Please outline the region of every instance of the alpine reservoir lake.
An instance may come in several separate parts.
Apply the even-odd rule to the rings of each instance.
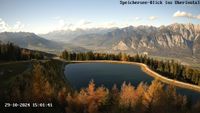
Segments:
[[[94,80],[96,86],[102,86],[102,85],[110,89],[110,87],[111,89],[115,83],[119,89],[124,82],[129,83],[136,87],[142,82],[149,84],[151,84],[151,81],[155,79],[154,78],[143,71],[142,71],[140,66],[131,64],[110,63],[98,63],[94,62],[96,63],[74,63],[66,65],[64,73],[65,73],[65,77],[70,83],[73,88],[78,90],[82,88],[86,88],[91,80]],[[200,92],[197,92],[192,90],[176,87],[177,91],[177,93],[184,95],[185,95],[193,101],[200,99]]]

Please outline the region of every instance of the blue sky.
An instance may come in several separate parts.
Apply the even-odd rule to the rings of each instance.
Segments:
[[[39,33],[46,33],[50,31],[57,30],[63,30],[81,28],[86,28],[103,27],[107,28],[112,27],[124,27],[130,25],[136,26],[141,25],[151,25],[155,26],[166,25],[174,23],[189,23],[200,24],[200,5],[195,5],[191,6],[187,5],[121,5],[119,0],[0,0],[0,32],[5,31],[23,31]]]

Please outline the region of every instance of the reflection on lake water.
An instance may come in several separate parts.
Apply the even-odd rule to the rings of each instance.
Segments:
[[[87,87],[89,82],[93,79],[95,82],[96,86],[100,86],[103,85],[108,88],[112,88],[112,87],[115,83],[120,89],[120,87],[125,80],[126,83],[130,83],[129,82],[134,86],[136,87],[140,82],[144,82],[145,83],[150,84],[153,79],[154,81],[154,78],[150,76],[141,70],[140,66],[136,65],[126,64],[122,64],[102,63],[77,63],[75,64],[70,64],[66,65],[65,69],[65,73],[64,71],[66,77],[70,83],[75,89],[79,89]],[[177,88],[177,92],[183,94],[181,95],[186,95],[193,100],[195,100],[200,99],[200,93],[190,90],[181,88]]]

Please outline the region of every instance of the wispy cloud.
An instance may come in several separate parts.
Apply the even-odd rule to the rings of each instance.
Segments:
[[[19,21],[17,21],[15,25],[14,25],[12,29],[15,31],[21,30],[24,29],[25,25]]]
[[[78,23],[78,25],[87,25],[92,24],[92,21],[82,20],[81,19]]]
[[[80,28],[81,29],[99,28],[105,28],[120,27],[124,27],[128,26],[127,24],[119,23],[118,23],[114,21],[100,22],[96,22],[89,20],[83,19],[76,21],[70,21],[66,19],[62,19],[60,18],[56,20],[58,22],[55,22],[55,23],[52,28],[53,28],[52,31],[57,30],[75,30]]]
[[[142,19],[139,17],[136,17],[133,19],[137,21],[140,20]]]
[[[159,18],[155,16],[151,16],[147,18],[150,20],[155,20]]]
[[[58,16],[56,16],[51,18],[55,19],[60,19],[62,17]]]
[[[174,17],[182,17],[187,18],[200,19],[200,15],[194,15],[190,13],[182,11],[178,11],[174,13],[173,16]]]

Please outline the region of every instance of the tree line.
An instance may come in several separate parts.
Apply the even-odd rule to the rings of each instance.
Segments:
[[[125,53],[114,54],[98,53],[89,52],[83,53],[79,53],[69,52],[66,50],[61,53],[60,57],[68,61],[73,60],[109,60],[124,61],[137,62],[146,64],[148,67],[162,75],[168,77],[172,79],[176,79],[184,82],[191,83],[196,85],[200,85],[200,70],[196,69],[193,69],[192,67],[185,65],[183,65],[179,62],[172,60],[168,60],[162,61],[164,60],[159,60],[151,58],[146,55],[141,55],[137,54],[133,56],[128,55]]]
[[[163,84],[157,80],[153,80],[150,86],[144,83],[140,83],[137,87],[132,86],[130,83],[123,83],[120,90],[119,90],[115,84],[111,90],[110,88],[110,90],[103,86],[99,87],[95,87],[95,85],[94,80],[90,82],[87,88],[84,88],[77,92],[73,93],[67,94],[65,98],[65,112],[68,113],[195,113],[199,112],[200,108],[200,103],[193,104],[189,103],[186,96],[183,96],[176,93],[176,90],[174,86],[169,86],[165,89]]]
[[[21,48],[17,46],[12,43],[1,43],[0,41],[0,61],[12,61],[23,60],[38,59],[44,59],[44,54],[42,52],[30,50],[29,49]]]

